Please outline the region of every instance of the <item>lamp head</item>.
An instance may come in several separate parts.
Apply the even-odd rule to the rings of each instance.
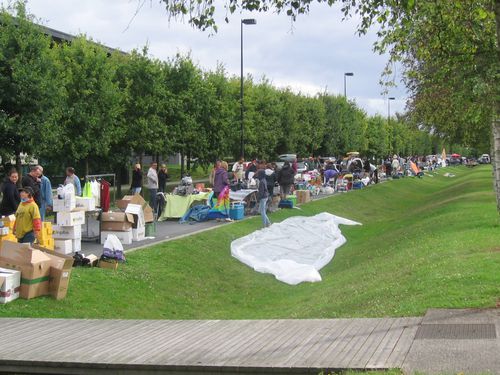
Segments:
[[[243,19],[240,21],[244,24],[249,25],[255,25],[256,23],[256,19]]]
[[[354,76],[354,73],[352,72],[347,72],[343,74],[346,76]]]

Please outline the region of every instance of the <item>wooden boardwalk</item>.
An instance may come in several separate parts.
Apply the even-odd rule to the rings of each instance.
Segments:
[[[247,373],[287,373],[318,374],[321,370],[401,368],[423,318],[353,319],[290,320],[214,320],[204,321],[112,320],[37,319],[0,318],[0,372],[68,374],[87,374],[114,373],[126,374]]]

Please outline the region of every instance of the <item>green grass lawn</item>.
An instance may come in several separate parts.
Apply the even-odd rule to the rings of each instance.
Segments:
[[[312,215],[325,211],[361,222],[363,226],[342,226],[348,242],[340,248],[332,262],[321,270],[323,281],[292,286],[279,282],[271,275],[257,273],[230,256],[230,242],[261,227],[260,217],[221,227],[217,229],[128,254],[127,263],[116,272],[100,269],[75,268],[66,300],[58,301],[45,297],[28,301],[18,300],[6,305],[0,305],[0,316],[37,317],[188,319],[309,318],[408,316],[422,316],[428,308],[493,307],[500,296],[500,230],[492,185],[491,166],[483,166],[472,169],[462,167],[450,168],[433,177],[401,179],[302,205],[302,210],[282,210],[270,216],[275,223],[293,215]],[[442,177],[445,171],[456,173],[454,178]]]

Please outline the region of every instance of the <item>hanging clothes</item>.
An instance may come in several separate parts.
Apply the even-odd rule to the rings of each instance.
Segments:
[[[110,188],[111,184],[105,180],[102,180],[100,186],[100,200],[101,198],[100,205],[103,212],[107,212],[109,210],[110,206]]]
[[[98,181],[94,180],[91,183],[91,187],[92,197],[94,198],[96,207],[100,207],[101,205],[100,195],[101,185]]]

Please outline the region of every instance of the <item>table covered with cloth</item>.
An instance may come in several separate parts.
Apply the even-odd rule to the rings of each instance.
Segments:
[[[158,221],[162,221],[166,220],[170,218],[181,218],[188,210],[191,206],[194,201],[200,201],[204,203],[209,197],[211,193],[207,192],[202,192],[202,193],[183,196],[170,194],[165,194],[165,207]]]

